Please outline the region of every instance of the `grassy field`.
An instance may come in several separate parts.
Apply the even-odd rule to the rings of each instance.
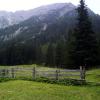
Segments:
[[[100,83],[99,85],[100,81],[100,69],[92,69],[94,70],[87,71],[86,79],[88,83],[89,82],[90,82],[89,85],[79,86],[67,86],[54,84],[50,84],[37,82],[21,80],[17,80],[5,82],[0,83],[0,100],[100,100]],[[45,68],[45,70],[49,69],[50,68]],[[43,67],[40,68],[44,69]],[[24,67],[26,67],[25,65]]]
[[[89,86],[63,86],[52,84],[41,83],[29,81],[15,80],[17,81],[9,81],[4,83],[0,83],[0,100],[100,100],[100,86],[91,86],[93,85]]]

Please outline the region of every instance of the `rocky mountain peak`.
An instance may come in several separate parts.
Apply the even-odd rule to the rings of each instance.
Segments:
[[[56,4],[52,4],[43,6],[29,10],[25,11],[24,10],[20,11],[13,12],[1,11],[0,12],[0,28],[4,28],[9,26],[12,25],[17,24],[23,21],[28,19],[29,18],[33,16],[37,16],[44,15],[50,12],[58,10],[57,11],[59,10],[64,11],[60,14],[62,15],[66,12],[67,12],[75,8],[75,6],[73,4],[69,3],[54,3]]]

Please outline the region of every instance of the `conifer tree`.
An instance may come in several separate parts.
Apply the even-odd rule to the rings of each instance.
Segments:
[[[73,39],[70,44],[71,45],[72,45],[69,51],[70,51],[69,54],[70,52],[70,57],[74,65],[79,66],[87,66],[85,65],[90,66],[96,64],[97,58],[97,43],[95,34],[92,28],[92,24],[90,19],[89,18],[87,7],[86,8],[85,2],[84,0],[80,0],[80,4],[78,8],[77,9],[78,14],[77,23],[76,27],[73,34],[73,38],[71,39]]]

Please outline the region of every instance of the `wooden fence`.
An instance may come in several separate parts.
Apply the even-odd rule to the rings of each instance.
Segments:
[[[52,78],[56,80],[62,79],[65,78],[63,79],[67,78],[71,78],[76,79],[85,80],[85,68],[81,66],[80,69],[75,70],[63,69],[48,70],[40,70],[34,67],[32,68],[14,68],[4,69],[0,69],[0,77],[5,78],[5,77],[12,78],[18,78],[22,77],[27,78],[31,78],[35,80],[36,78],[43,77]]]

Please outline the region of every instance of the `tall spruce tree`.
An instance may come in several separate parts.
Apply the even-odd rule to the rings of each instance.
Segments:
[[[77,23],[76,27],[74,31],[72,40],[70,45],[72,45],[69,51],[70,55],[69,55],[72,61],[73,63],[74,61],[73,65],[80,66],[89,66],[93,65],[97,63],[96,60],[97,62],[97,43],[95,33],[93,32],[91,20],[89,18],[87,7],[86,8],[85,2],[84,0],[80,0],[80,4],[78,8],[77,9],[78,14]]]

